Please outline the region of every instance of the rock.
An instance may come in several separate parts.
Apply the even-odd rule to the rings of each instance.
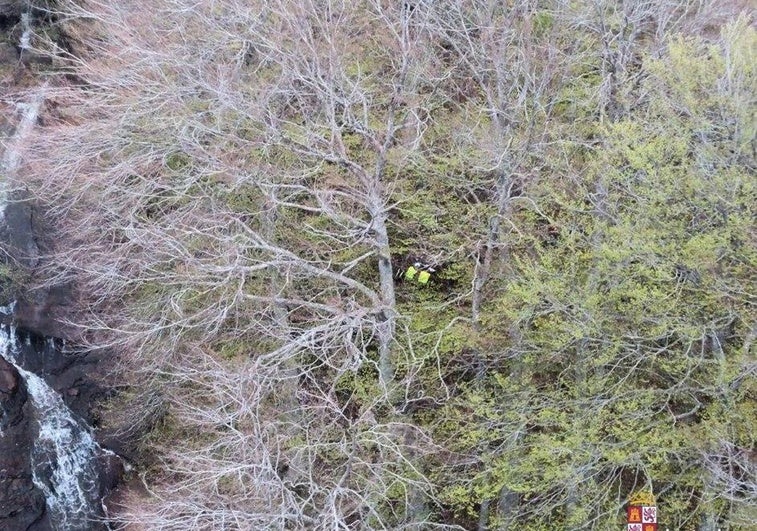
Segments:
[[[32,409],[25,387],[16,369],[0,357],[0,378],[6,384],[11,381],[11,386],[4,385],[4,389],[0,394],[0,468],[0,530],[34,530],[41,531],[51,529],[50,523],[47,517],[44,496],[33,484],[30,459],[33,442],[36,435],[36,424],[33,420]]]
[[[32,221],[33,209],[31,205],[22,194],[17,193],[12,196],[5,209],[4,222],[0,228],[0,239],[5,244],[4,246],[17,263],[30,270],[39,264],[39,251]]]
[[[0,17],[8,19],[18,19],[25,10],[27,10],[27,0],[0,0]]]
[[[7,427],[15,425],[19,423],[19,416],[27,396],[25,389],[19,387],[19,375],[17,370],[9,363],[4,358],[0,357],[0,432],[4,432]]]
[[[14,367],[0,356],[0,448],[0,531],[9,530],[46,531],[51,528],[45,510],[45,500],[42,491],[33,484],[31,471],[31,461],[39,429],[34,414],[33,404],[29,401],[25,381]],[[20,366],[43,377],[48,384],[58,391],[75,416],[90,424],[95,421],[94,408],[107,394],[107,389],[99,384],[97,377],[98,357],[91,353],[69,352],[63,348],[63,341],[40,336],[31,332],[16,329],[17,345],[14,351],[15,362]],[[97,457],[97,464],[99,496],[103,499],[116,485],[124,474],[121,459],[113,452],[105,452]],[[93,524],[89,531],[105,531],[107,526]]]
[[[18,326],[37,334],[50,337],[64,338],[70,340],[76,340],[76,332],[61,323],[69,308],[71,291],[70,286],[63,285],[37,290],[33,292],[15,293],[16,306],[15,313],[15,321]]]
[[[4,42],[0,42],[0,65],[9,64],[14,64],[18,62],[19,56],[16,48],[12,45],[8,43]]]
[[[18,191],[13,194],[12,200],[5,208],[4,222],[0,222],[0,247],[4,252],[0,254],[0,262],[4,261],[9,269],[15,272],[16,277],[33,277],[35,269],[40,265],[40,256],[52,246],[51,235],[55,231],[44,223],[42,215],[35,204],[28,199],[28,194]],[[16,300],[15,323],[19,327],[40,335],[60,338],[75,339],[77,332],[63,324],[64,319],[69,316],[73,295],[71,288],[67,283],[32,291],[19,286],[14,290],[0,290],[0,306]],[[3,297],[2,291],[10,292]]]
[[[19,59],[25,64],[52,64],[52,57],[36,48],[33,27],[50,21],[49,16],[50,9],[54,7],[50,0],[0,0],[0,65],[11,63],[17,63]]]
[[[122,479],[124,474],[123,460],[113,453],[107,453],[99,457],[98,463],[99,477],[100,483],[103,489],[104,493],[108,493],[116,487]]]
[[[18,385],[18,380],[19,376],[15,368],[4,359],[0,358],[0,393],[11,396],[16,392]]]
[[[42,377],[48,385],[59,392],[69,409],[90,425],[96,423],[95,407],[98,403],[107,398],[110,392],[100,381],[102,377],[100,363],[103,354],[98,352],[70,350],[63,347],[64,341],[46,337],[20,327],[16,331],[20,347],[15,354],[17,363],[25,369]]]
[[[71,289],[61,286],[30,292],[21,285],[11,285],[8,295],[0,304],[5,305],[12,300],[18,300],[13,315],[0,315],[0,321],[17,325],[18,349],[14,354],[19,365],[43,377],[49,385],[60,393],[67,406],[79,417],[91,425],[96,420],[95,405],[108,395],[108,390],[99,383],[101,353],[73,351],[64,347],[64,340],[44,336],[61,336],[64,331],[57,316],[63,316],[71,298]],[[31,457],[38,430],[24,382],[13,366],[6,362],[0,364],[0,516],[0,531],[47,531],[51,529],[43,492],[33,484],[31,470]],[[33,205],[28,202],[12,202],[5,213],[5,223],[0,225],[0,244],[5,250],[6,266],[20,272],[9,277],[6,282],[33,275],[39,263],[38,243],[46,233],[40,226]],[[120,477],[118,458],[111,454],[102,464],[101,495],[105,496]],[[104,526],[93,525],[92,531],[106,530]]]
[[[26,287],[38,280],[38,273],[45,255],[55,244],[55,229],[45,222],[44,213],[21,192],[16,192],[5,210],[0,226],[0,300],[0,324],[14,325],[18,339],[18,351],[14,353],[18,365],[41,376],[61,397],[74,414],[92,426],[98,423],[96,408],[111,392],[101,383],[106,369],[104,353],[72,350],[59,338],[75,339],[78,335],[63,324],[66,317],[70,317],[75,295],[69,285],[60,285],[32,291]],[[48,531],[52,529],[46,509],[44,494],[32,481],[31,458],[39,427],[34,417],[34,405],[28,397],[26,384],[14,366],[0,357],[0,531]],[[0,62],[12,52],[16,62],[15,47],[4,42],[3,31],[14,27],[18,32],[20,16],[27,3],[23,0],[0,0]],[[119,458],[112,452],[99,457],[100,493],[104,498],[120,479],[123,472]],[[5,138],[12,136],[19,114],[10,106],[0,102],[0,147],[6,145]],[[91,531],[105,530],[107,526],[93,524]],[[8,305],[12,300],[16,302],[13,313]]]

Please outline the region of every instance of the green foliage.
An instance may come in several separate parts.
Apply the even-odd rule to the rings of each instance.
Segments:
[[[675,40],[664,59],[647,64],[653,88],[647,110],[596,130],[603,147],[579,158],[581,173],[565,191],[549,180],[538,191],[540,212],[550,212],[550,224],[560,228],[556,240],[545,237],[542,216],[529,209],[518,211],[514,221],[522,235],[512,243],[509,266],[514,272],[500,287],[481,320],[488,334],[499,327],[510,344],[497,346],[511,353],[505,370],[511,375],[493,374],[457,398],[457,422],[439,424],[437,434],[479,457],[480,467],[468,469],[467,479],[448,483],[443,496],[459,513],[474,517],[478,503],[497,500],[503,491],[517,494],[534,517],[520,516],[518,522],[530,529],[545,525],[582,528],[591,517],[612,525],[622,506],[612,493],[628,493],[630,478],[645,477],[666,494],[660,499],[665,524],[681,529],[709,510],[719,514],[730,504],[705,488],[708,471],[701,459],[701,449],[727,441],[744,449],[754,445],[746,417],[754,414],[754,401],[742,392],[733,392],[719,375],[727,367],[732,382],[743,371],[737,336],[727,323],[753,321],[753,313],[745,299],[734,292],[735,286],[754,285],[755,246],[745,244],[755,197],[753,179],[746,179],[747,168],[733,158],[717,167],[703,166],[697,152],[709,149],[723,154],[724,140],[711,143],[694,132],[718,118],[701,110],[722,107],[723,50],[694,41]],[[659,103],[665,100],[691,106],[693,118],[682,117]],[[747,43],[755,32],[741,27]],[[713,334],[730,338],[713,345]],[[575,483],[580,486],[578,500],[571,494]],[[700,505],[692,502],[692,496],[704,497]],[[738,139],[730,149],[742,149]]]
[[[164,510],[175,511],[182,495],[215,494],[180,517],[271,515],[280,510],[282,527],[431,528],[438,524],[466,527],[607,530],[621,525],[623,504],[642,485],[658,492],[664,528],[687,529],[706,517],[734,527],[754,512],[744,483],[719,456],[740,459],[755,448],[753,358],[756,251],[754,155],[755,30],[745,17],[723,28],[720,40],[687,35],[658,40],[662,28],[701,19],[645,4],[575,2],[493,2],[329,3],[324,13],[316,3],[261,4],[252,19],[220,1],[182,11],[178,31],[157,32],[166,56],[196,40],[202,53],[174,62],[158,54],[118,75],[113,89],[121,110],[156,100],[163,105],[122,116],[116,138],[101,153],[74,194],[92,194],[111,231],[91,232],[109,262],[94,283],[118,285],[125,307],[125,343],[147,360],[176,405],[146,441],[168,454]],[[402,275],[418,259],[438,269],[425,286]],[[392,358],[387,382],[378,379],[381,356]],[[133,81],[157,79],[156,87],[136,86]],[[71,181],[87,166],[77,158]],[[82,228],[98,216],[81,214]]]

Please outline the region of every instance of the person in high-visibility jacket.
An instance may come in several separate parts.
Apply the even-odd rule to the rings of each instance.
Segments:
[[[410,281],[414,280],[416,276],[419,273],[420,263],[416,263],[410,266],[409,267],[405,273],[404,277],[406,281],[407,280]]]
[[[420,285],[427,285],[435,269],[421,264],[417,262],[416,263],[408,267],[404,275],[404,279],[408,281],[416,280]]]

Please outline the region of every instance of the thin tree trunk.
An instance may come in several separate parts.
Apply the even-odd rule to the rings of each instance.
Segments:
[[[391,262],[389,239],[386,223],[386,216],[381,198],[377,194],[371,198],[374,211],[372,218],[372,226],[378,257],[379,284],[381,308],[378,316],[379,364],[379,372],[380,384],[384,389],[389,390],[393,381],[395,369],[392,357],[392,344],[394,339],[395,323],[395,298],[393,268]]]
[[[508,212],[508,204],[511,197],[513,181],[504,173],[498,177],[497,188],[497,212],[491,220],[485,246],[483,259],[480,265],[476,270],[473,286],[472,303],[472,317],[474,329],[478,328],[479,324],[481,307],[483,303],[483,289],[490,276],[495,249],[499,241],[499,236],[502,219]]]

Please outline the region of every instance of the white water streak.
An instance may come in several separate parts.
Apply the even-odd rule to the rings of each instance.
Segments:
[[[45,98],[45,91],[46,85],[42,85],[35,90],[29,101],[15,104],[21,112],[21,118],[11,138],[7,141],[0,165],[0,222],[4,217],[5,210],[8,200],[9,187],[15,178],[22,161],[22,147],[24,142],[29,136],[33,128],[36,124],[40,109]]]
[[[31,16],[29,12],[26,12],[21,15],[22,35],[21,34],[19,45],[21,49],[22,53],[27,50],[31,48],[31,35],[32,31],[31,22]]]
[[[0,355],[14,365],[26,383],[28,394],[33,404],[35,417],[39,425],[39,433],[32,452],[32,466],[33,482],[45,495],[51,523],[57,531],[86,531],[92,528],[98,497],[98,476],[95,468],[97,456],[103,452],[83,423],[75,419],[57,392],[48,386],[42,378],[18,366],[15,356],[18,352],[18,344],[14,328],[0,330]]]

